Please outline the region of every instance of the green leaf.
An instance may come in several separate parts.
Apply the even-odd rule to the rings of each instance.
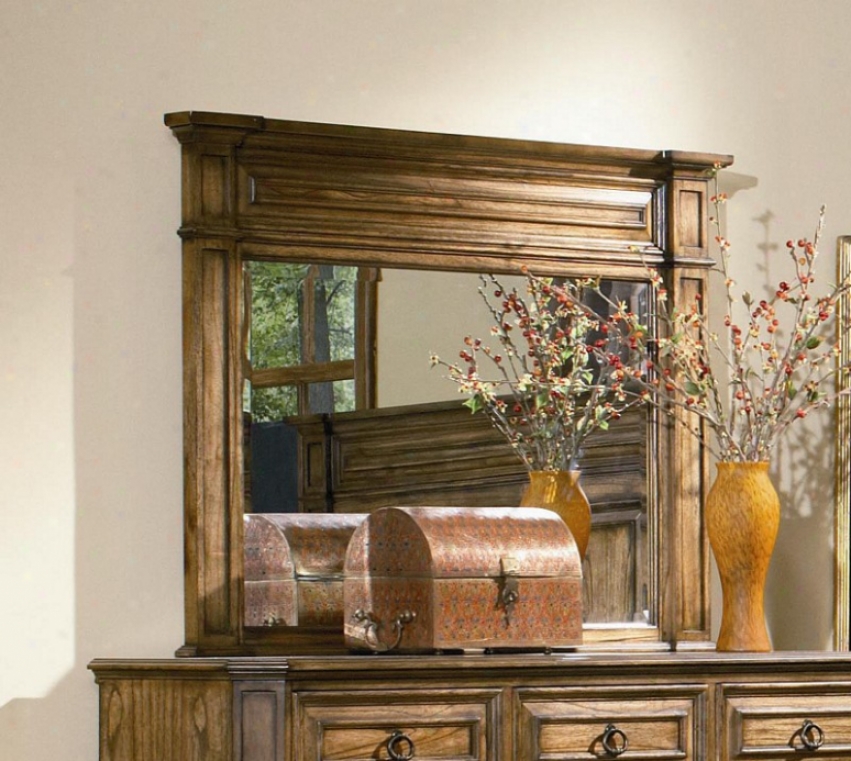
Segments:
[[[462,405],[470,409],[473,414],[474,414],[482,410],[483,406],[479,397],[474,395],[464,402]]]
[[[808,340],[806,344],[806,348],[810,350],[816,349],[822,343],[821,338],[815,336],[811,336]]]
[[[684,385],[685,390],[691,395],[698,396],[702,395],[705,391],[698,384],[692,381],[686,381]]]

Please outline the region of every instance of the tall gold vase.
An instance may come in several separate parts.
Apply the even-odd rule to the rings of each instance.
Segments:
[[[569,471],[531,471],[529,483],[525,490],[520,503],[522,507],[542,507],[557,513],[563,520],[571,531],[578,547],[580,558],[584,561],[591,530],[591,509],[587,498],[579,482],[581,472],[574,470]]]
[[[723,462],[717,464],[717,477],[708,494],[705,506],[705,518],[709,541],[715,557],[721,581],[723,599],[721,624],[716,649],[720,651],[770,651],[772,646],[765,622],[764,605],[765,582],[779,526],[780,514],[779,498],[768,475],[768,462]]]

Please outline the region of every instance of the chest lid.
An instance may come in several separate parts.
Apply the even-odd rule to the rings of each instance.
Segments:
[[[355,531],[350,542],[344,570],[347,576],[413,578],[500,578],[507,574],[525,577],[575,577],[582,574],[576,544],[570,531],[559,516],[548,510],[531,507],[513,508],[493,507],[386,507],[371,513]]]
[[[323,578],[342,577],[344,560],[349,540],[357,527],[366,517],[362,514],[328,514],[277,513],[273,514],[245,514],[244,519],[245,580],[280,578]]]

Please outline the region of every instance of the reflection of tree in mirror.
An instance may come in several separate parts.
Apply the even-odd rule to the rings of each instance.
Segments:
[[[250,326],[248,352],[254,369],[300,364],[299,307],[299,288],[304,272],[304,265],[261,262],[249,262],[247,268],[250,278]]]
[[[255,421],[276,420],[295,414],[322,413],[354,409],[354,353],[357,268],[331,265],[251,261],[246,264],[246,297],[249,326],[247,333],[247,378],[251,381],[250,410]]]

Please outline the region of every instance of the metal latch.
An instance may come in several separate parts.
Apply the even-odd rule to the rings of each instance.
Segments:
[[[503,608],[506,626],[510,626],[512,613],[515,605],[519,599],[519,577],[520,565],[518,559],[511,557],[504,557],[500,559],[501,578],[500,582],[499,601],[498,606]]]

